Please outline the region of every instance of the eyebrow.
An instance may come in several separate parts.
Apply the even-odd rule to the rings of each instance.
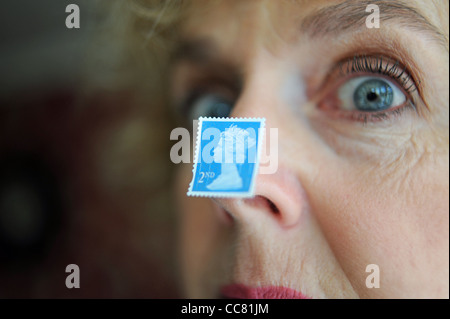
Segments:
[[[301,24],[301,30],[313,37],[317,37],[333,35],[358,29],[365,25],[365,20],[371,13],[364,10],[369,5],[378,5],[380,14],[380,24],[383,22],[392,21],[414,31],[423,32],[429,35],[436,41],[445,47],[448,52],[448,37],[444,34],[424,16],[416,9],[398,0],[366,0],[362,1],[356,0],[347,0],[338,4],[330,6],[320,9],[305,19]]]
[[[212,41],[206,39],[202,39],[195,38],[191,39],[183,39],[180,41],[171,55],[170,60],[174,61],[183,60],[187,60],[193,62],[199,63],[203,63],[210,60],[214,57],[215,53],[215,47]]]
[[[448,37],[443,33],[416,9],[407,5],[399,0],[346,0],[340,3],[322,8],[307,16],[300,25],[300,30],[306,34],[315,37],[335,36],[342,33],[360,29],[362,25],[365,27],[365,20],[371,13],[364,10],[370,4],[376,4],[380,10],[380,23],[390,21],[418,32],[424,32],[441,45],[448,52]],[[206,39],[183,39],[172,52],[171,61],[185,60],[197,63],[203,63],[213,60],[217,51],[213,41]]]

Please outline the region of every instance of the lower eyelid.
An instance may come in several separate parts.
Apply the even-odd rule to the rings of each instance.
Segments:
[[[327,117],[335,122],[344,121],[355,123],[361,123],[365,125],[369,123],[377,123],[386,122],[402,116],[404,112],[415,109],[411,103],[406,103],[403,105],[390,110],[384,111],[372,112],[350,111],[342,111],[328,112]]]
[[[356,110],[344,110],[336,108],[336,99],[336,96],[328,96],[316,105],[319,111],[320,110],[322,114],[326,114],[325,117],[335,122],[344,121],[367,124],[368,123],[376,123],[389,121],[401,117],[405,111],[412,110],[417,114],[418,112],[412,99],[406,98],[405,103],[383,111],[367,112]],[[316,114],[320,116],[320,112]]]

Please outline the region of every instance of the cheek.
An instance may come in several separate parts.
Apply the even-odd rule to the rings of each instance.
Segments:
[[[435,256],[448,256],[448,218],[448,200],[441,200],[448,197],[448,167],[442,159],[440,165],[436,166],[436,158],[432,156],[422,157],[421,162],[409,170],[400,170],[387,175],[382,165],[368,167],[362,163],[347,164],[344,160],[339,161],[323,154],[316,157],[315,163],[320,169],[320,174],[315,175],[313,179],[302,178],[312,209],[336,257],[353,286],[362,297],[387,296],[416,296],[421,293],[434,293],[429,291],[420,292],[418,286],[428,283],[435,288],[440,285],[430,274],[430,269],[439,269],[439,273],[444,273],[449,262]],[[365,280],[368,275],[365,271],[368,264],[377,264],[380,268],[382,289],[366,289]],[[300,179],[305,175],[297,164]]]

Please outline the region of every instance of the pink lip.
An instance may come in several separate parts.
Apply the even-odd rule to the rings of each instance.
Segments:
[[[299,292],[295,290],[290,288],[273,286],[254,288],[256,287],[248,287],[244,285],[240,284],[235,284],[231,285],[225,286],[221,288],[221,293],[225,298],[236,299],[311,299],[310,297],[306,296]]]

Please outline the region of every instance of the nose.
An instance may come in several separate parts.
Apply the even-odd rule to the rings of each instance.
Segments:
[[[283,228],[291,228],[298,224],[307,210],[307,196],[300,182],[292,172],[283,167],[279,167],[277,173],[257,176],[255,188],[255,197],[243,199],[235,198],[218,198],[214,201],[231,216],[236,223],[243,224],[256,224],[264,219]]]
[[[299,176],[289,167],[287,161],[283,161],[283,151],[281,144],[277,146],[278,168],[273,174],[258,174],[255,183],[255,196],[247,199],[229,198],[215,198],[216,203],[226,211],[237,223],[251,225],[259,224],[256,222],[264,219],[283,228],[293,227],[299,223],[309,210],[307,194]],[[270,65],[275,66],[272,56],[262,53],[253,59],[254,63],[250,69],[244,90],[233,108],[232,117],[253,118],[266,117],[266,132],[272,127],[282,129],[285,118],[281,112],[274,111],[274,105],[279,105],[285,103],[278,92],[283,85],[283,77],[278,73],[282,68],[266,67]]]

